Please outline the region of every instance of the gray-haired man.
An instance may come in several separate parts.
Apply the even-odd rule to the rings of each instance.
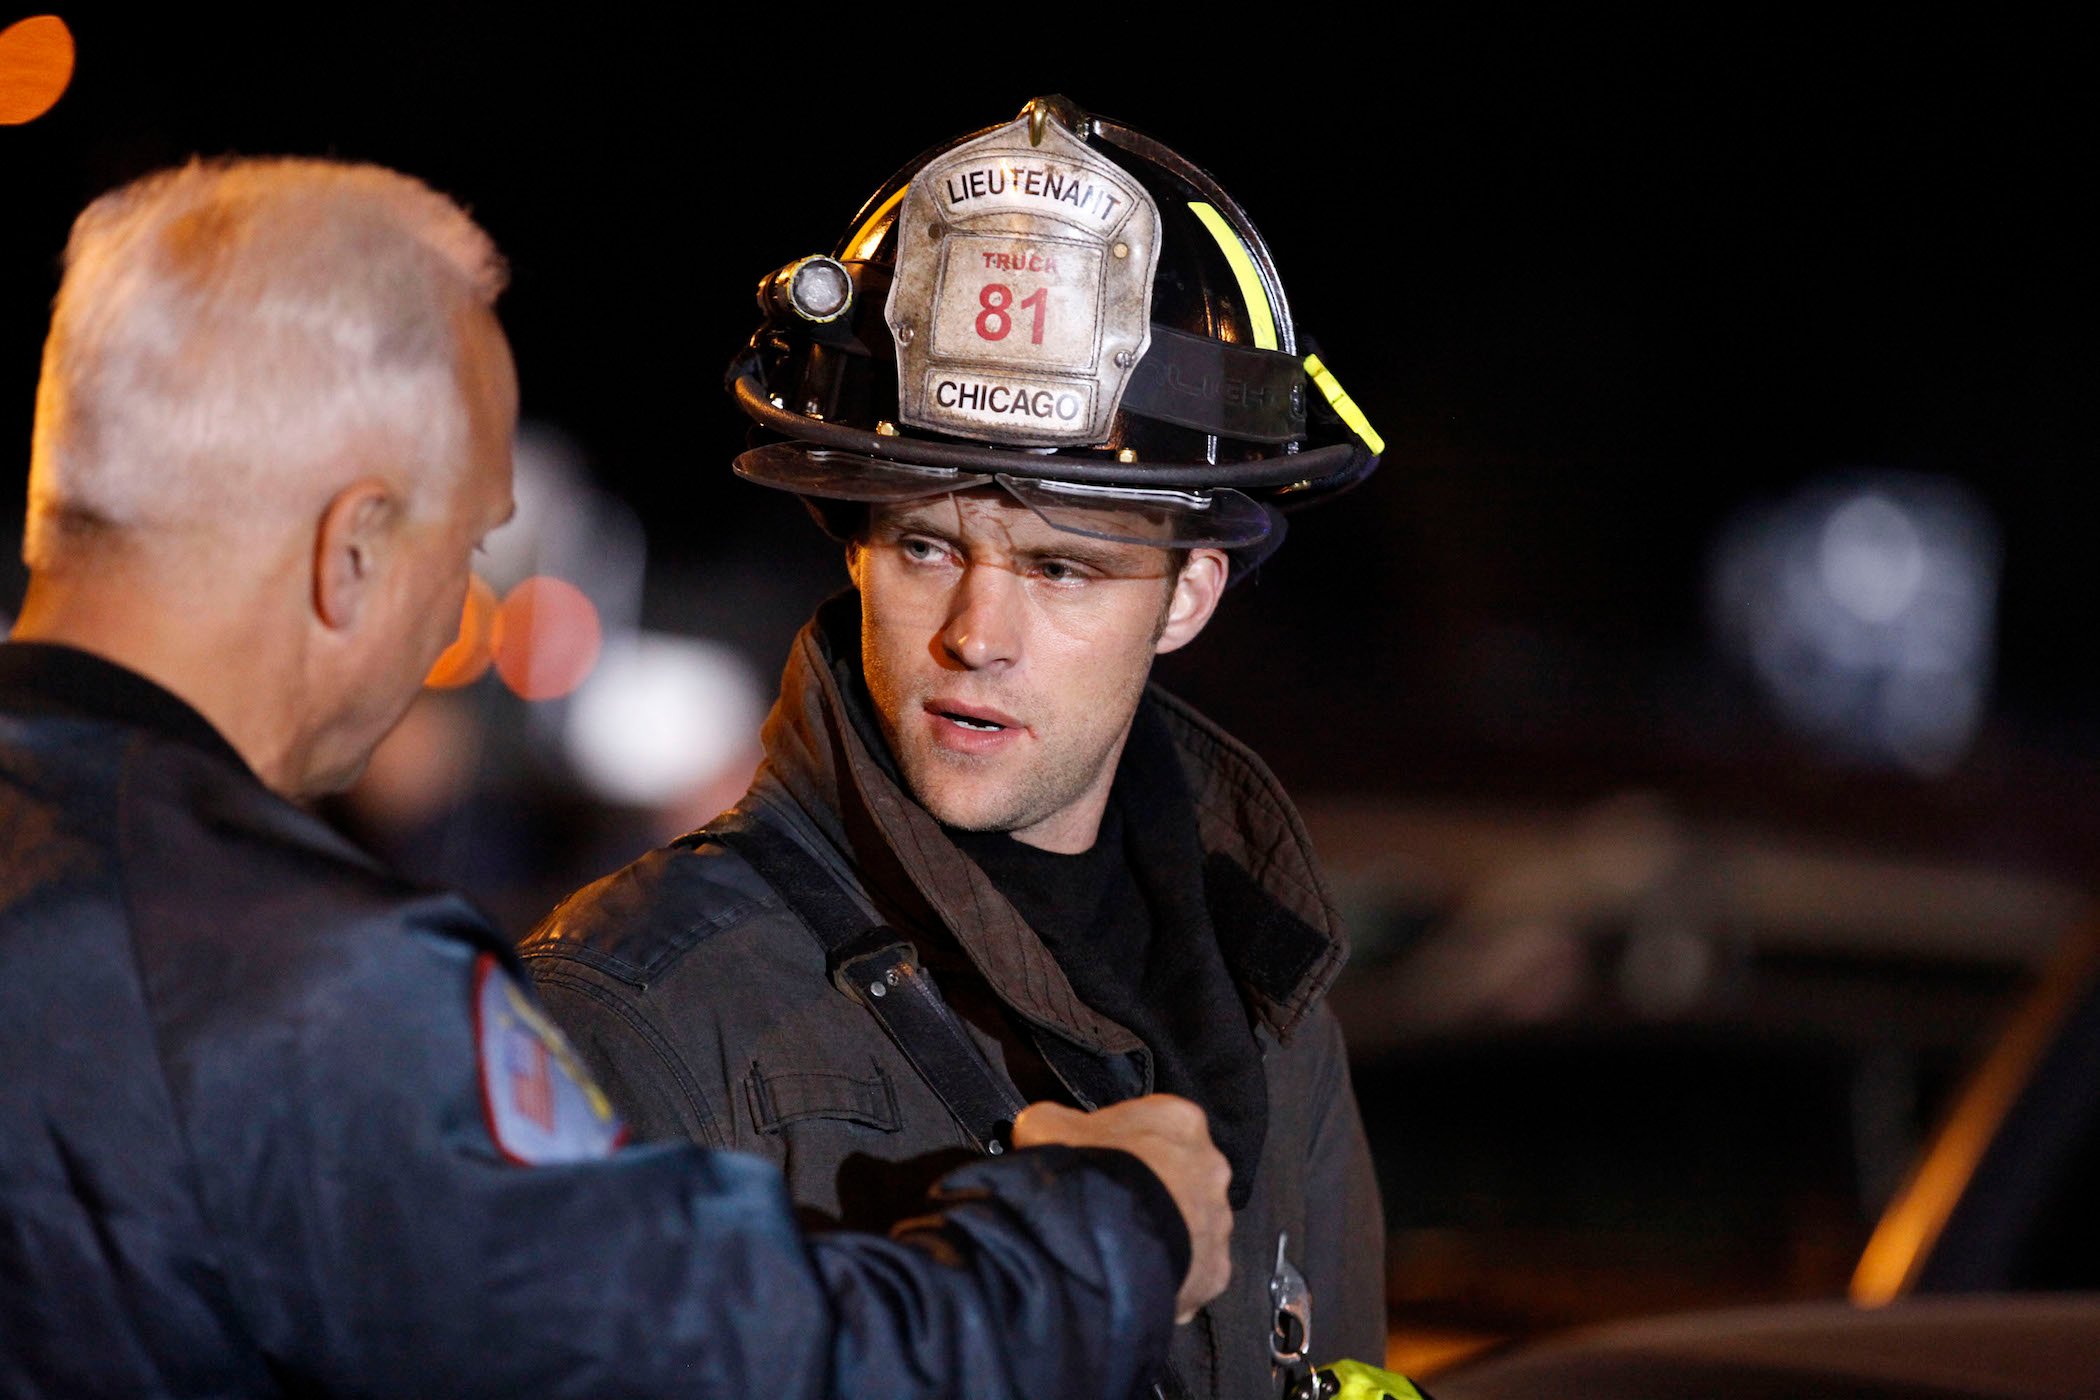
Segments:
[[[503,272],[489,239],[451,203],[412,180],[374,167],[286,161],[191,165],[105,196],[75,225],[40,382],[25,554],[32,577],[15,635],[0,656],[0,1385],[6,1395],[1104,1394],[1127,1390],[1164,1350],[1168,1325],[1224,1283],[1227,1172],[1192,1105],[1162,1098],[1087,1117],[1054,1108],[1025,1116],[1016,1143],[1069,1143],[951,1177],[945,1211],[883,1237],[802,1238],[776,1172],[756,1160],[683,1148],[619,1151],[620,1125],[527,991],[508,948],[463,900],[406,887],[292,803],[354,778],[457,625],[472,547],[510,513],[515,376],[492,306]]]

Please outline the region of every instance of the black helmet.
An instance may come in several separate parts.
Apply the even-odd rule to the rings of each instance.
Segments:
[[[1202,170],[1153,139],[1053,97],[1032,100],[1016,120],[963,137],[912,161],[870,198],[830,256],[802,257],[760,281],[761,326],[730,368],[729,386],[741,408],[777,437],[740,455],[735,469],[747,478],[822,501],[898,501],[997,482],[1053,525],[1091,535],[1231,549],[1245,568],[1280,539],[1278,510],[1338,492],[1369,476],[1384,445],[1330,373],[1300,342],[1266,244],[1237,204]],[[1147,532],[1105,523],[1132,509],[1150,518]]]

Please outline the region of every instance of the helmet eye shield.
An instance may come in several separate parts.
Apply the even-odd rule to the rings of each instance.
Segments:
[[[1268,535],[1272,524],[1266,509],[1246,495],[1226,487],[1202,492],[1118,487],[1000,474],[997,483],[1046,523],[1059,530],[1106,541],[1157,545],[1168,548],[1238,548],[1258,543]]]
[[[819,499],[879,504],[924,499],[989,484],[994,474],[964,471],[956,468],[897,462],[795,442],[774,442],[747,450],[734,461],[735,474],[755,483]]]
[[[901,504],[995,484],[1053,529],[1100,540],[1172,548],[1242,549],[1267,539],[1273,526],[1269,510],[1243,493],[1227,488],[1198,491],[1112,486],[1019,476],[1011,473],[980,473],[887,460],[793,442],[762,445],[738,456],[734,470],[745,479],[807,497],[872,504]]]

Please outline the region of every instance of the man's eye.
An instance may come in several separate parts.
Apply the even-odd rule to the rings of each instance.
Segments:
[[[934,542],[923,538],[905,537],[898,541],[899,548],[906,558],[918,562],[930,562],[939,558],[942,553],[941,547]]]
[[[1085,576],[1083,570],[1077,565],[1069,561],[1057,559],[1049,559],[1040,562],[1037,567],[1038,573],[1047,581],[1059,583],[1084,581]]]

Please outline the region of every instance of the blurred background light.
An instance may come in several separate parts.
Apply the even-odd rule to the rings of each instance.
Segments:
[[[741,792],[755,764],[758,730],[767,702],[758,674],[737,652],[718,643],[645,631],[608,647],[601,663],[569,707],[563,738],[577,776],[600,798],[624,806],[657,809],[683,805],[698,794],[727,784],[730,801]],[[726,802],[694,819],[706,820]]]
[[[1935,776],[1949,771],[1966,754],[1984,716],[1993,671],[1999,567],[1998,531],[1986,511],[1966,490],[1950,479],[1890,474],[1829,480],[1812,485],[1784,502],[1747,511],[1728,529],[1714,555],[1710,578],[1713,623],[1723,649],[1750,670],[1790,728],[1853,761]]]
[[[499,602],[493,589],[479,574],[471,577],[463,606],[459,634],[434,663],[425,681],[426,686],[435,689],[454,689],[471,683],[486,672],[492,662],[491,633]]]
[[[597,606],[610,636],[636,625],[647,551],[640,524],[631,507],[598,487],[578,445],[565,434],[542,423],[528,421],[520,424],[514,455],[513,491],[516,508],[514,518],[487,538],[477,568],[501,594],[532,575],[552,575],[574,582]]]
[[[24,18],[0,30],[0,125],[21,125],[44,115],[64,95],[73,74],[75,55],[74,38],[64,21],[53,14]]]
[[[522,581],[506,595],[497,611],[488,637],[496,668],[507,687],[526,700],[551,700],[570,695],[589,674],[598,657],[603,636],[598,610],[577,585],[549,576],[535,576]]]
[[[520,425],[514,455],[514,517],[485,541],[477,570],[504,600],[492,624],[490,643],[497,673],[513,692],[531,701],[554,701],[570,695],[587,676],[605,639],[624,637],[638,625],[648,550],[634,510],[597,486],[578,446],[565,433],[529,420]],[[539,705],[524,721],[540,745],[558,745],[563,719],[559,706]]]

